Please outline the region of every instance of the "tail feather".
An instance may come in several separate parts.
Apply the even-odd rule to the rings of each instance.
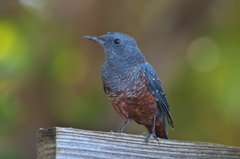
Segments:
[[[168,134],[167,132],[165,120],[161,120],[158,118],[156,119],[155,132],[156,136],[160,138],[167,139],[168,139]],[[145,126],[150,134],[152,134],[152,125],[145,125]]]

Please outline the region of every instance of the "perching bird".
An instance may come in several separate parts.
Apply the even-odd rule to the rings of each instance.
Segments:
[[[168,136],[166,126],[166,119],[172,128],[174,127],[165,93],[160,81],[153,67],[146,61],[144,56],[140,51],[134,39],[126,34],[120,33],[110,32],[106,34],[98,37],[96,36],[85,36],[85,38],[98,43],[104,48],[106,60],[101,69],[101,75],[104,90],[108,97],[112,105],[119,115],[125,120],[125,124],[120,128],[119,132],[121,133],[125,126],[132,120],[136,121],[136,122],[145,126],[150,133],[147,137],[147,143],[150,137],[155,137],[158,141],[157,137],[168,139]]]

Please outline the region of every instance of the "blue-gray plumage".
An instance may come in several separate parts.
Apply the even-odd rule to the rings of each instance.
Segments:
[[[84,38],[94,41],[101,45],[104,49],[106,57],[106,60],[102,67],[101,76],[103,82],[104,90],[117,113],[126,121],[119,131],[120,133],[131,120],[135,120],[136,122],[145,126],[148,130],[150,134],[147,139],[147,143],[150,136],[163,138],[167,139],[168,137],[166,127],[165,118],[167,118],[169,124],[173,128],[173,123],[165,93],[160,81],[154,69],[145,59],[145,58],[138,48],[135,40],[126,34],[110,32],[99,37],[95,36],[85,36]]]

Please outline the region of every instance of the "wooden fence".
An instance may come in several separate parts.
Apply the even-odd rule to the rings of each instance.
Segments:
[[[176,140],[169,140],[161,139],[159,140],[160,144],[154,139],[151,139],[147,146],[145,143],[146,137],[142,135],[135,135],[129,134],[108,132],[92,131],[70,128],[55,127],[51,128],[43,128],[39,129],[38,133],[37,154],[38,159],[54,158],[58,159],[97,158],[167,158],[236,158],[240,158],[240,148],[238,147],[228,146],[220,144],[201,142],[180,141]]]

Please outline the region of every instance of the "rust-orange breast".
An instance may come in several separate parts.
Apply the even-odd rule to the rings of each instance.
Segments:
[[[117,90],[112,90],[108,87],[105,86],[106,91],[109,99],[112,105],[117,112],[123,119],[127,119],[134,120],[139,123],[145,125],[152,125],[152,120],[155,115],[157,111],[156,112],[157,103],[154,97],[151,93],[146,86],[147,81],[145,79],[142,73],[140,73],[140,80],[134,83],[133,82],[134,86],[130,87],[135,89],[130,91],[127,87],[126,89],[120,92],[115,91]]]

